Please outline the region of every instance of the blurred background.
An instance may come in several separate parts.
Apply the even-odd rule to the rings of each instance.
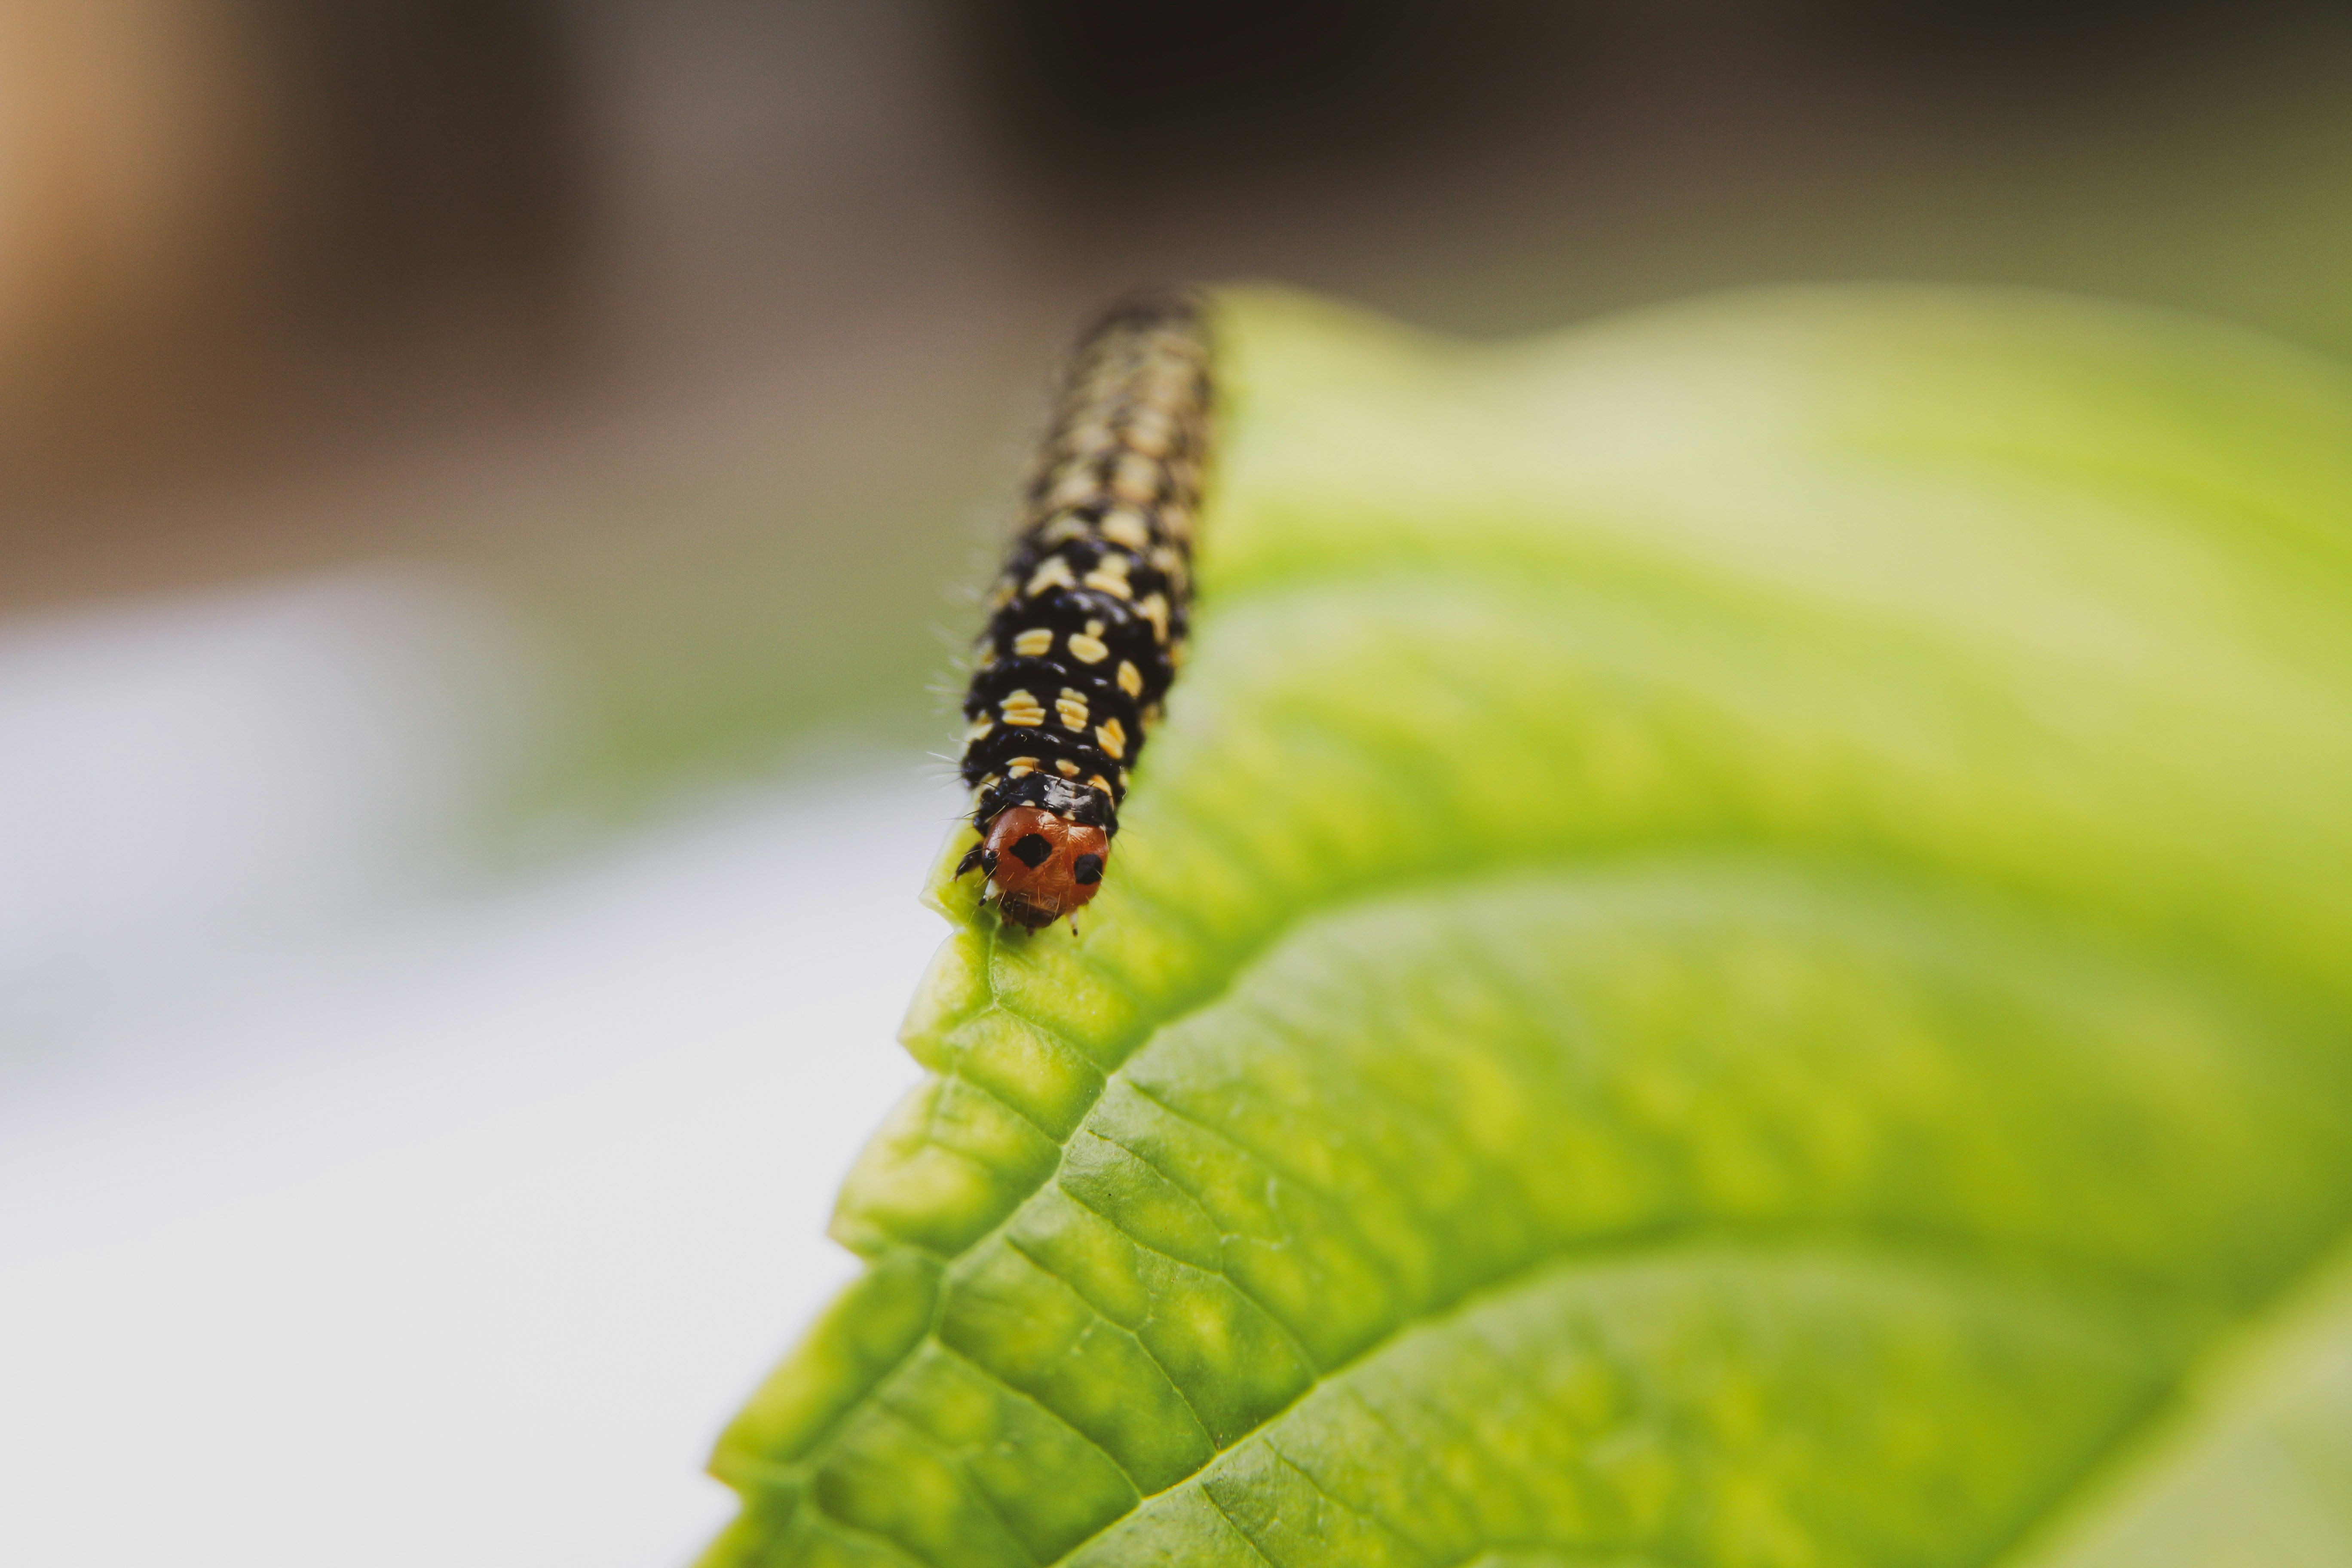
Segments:
[[[729,1506],[695,1471],[717,1426],[848,1266],[816,1236],[837,1173],[911,1072],[887,1037],[938,930],[913,889],[950,816],[940,683],[1058,351],[1102,299],[1139,281],[1276,279],[1465,334],[1516,334],[1700,289],[1771,280],[1897,278],[2053,286],[2216,313],[2335,352],[2352,350],[2352,13],[2323,3],[2053,0],[0,0],[0,1558],[34,1563],[680,1563]]]

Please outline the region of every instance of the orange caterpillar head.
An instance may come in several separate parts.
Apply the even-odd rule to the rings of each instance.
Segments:
[[[1034,931],[1072,914],[1096,897],[1110,848],[1107,831],[1034,806],[1022,805],[1006,808],[992,821],[982,845],[969,853],[959,866],[958,876],[978,866],[990,876],[984,898],[996,897],[1003,918]]]

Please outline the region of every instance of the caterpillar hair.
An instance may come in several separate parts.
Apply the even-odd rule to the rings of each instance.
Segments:
[[[1181,663],[1191,606],[1191,546],[1211,438],[1211,347],[1202,304],[1188,292],[1136,295],[1113,308],[1082,339],[1024,497],[1012,548],[987,600],[991,619],[974,651],[961,776],[975,791],[972,821],[982,839],[960,863],[957,876],[979,868],[1003,920],[1034,931],[1072,915],[1100,889],[1130,773]]]

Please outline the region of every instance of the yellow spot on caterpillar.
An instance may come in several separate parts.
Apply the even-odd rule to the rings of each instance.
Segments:
[[[1109,782],[1100,774],[1090,775],[1087,781],[1089,785],[1108,795],[1114,793]]]
[[[992,611],[1001,609],[1012,602],[1015,595],[1016,585],[1012,581],[1000,581],[989,595],[987,605]]]
[[[1192,364],[1203,363],[1207,356],[1203,346],[1195,338],[1161,327],[1152,329],[1143,336],[1142,342],[1154,355],[1168,359],[1178,359]]]
[[[1125,443],[1134,450],[1152,458],[1163,458],[1170,448],[1171,434],[1168,416],[1159,409],[1148,409],[1134,420],[1124,435]]]
[[[1085,633],[1089,637],[1099,638],[1105,629],[1106,623],[1099,619],[1089,619],[1085,625]]]
[[[1140,723],[1147,732],[1157,726],[1162,718],[1163,710],[1160,704],[1155,703],[1142,710],[1139,715]]]
[[[972,721],[968,727],[965,735],[966,742],[974,742],[985,738],[994,728],[994,721],[984,715]]]
[[[1168,642],[1170,612],[1168,602],[1163,595],[1155,592],[1145,598],[1138,606],[1139,613],[1152,625],[1157,641],[1164,645]]]
[[[1161,472],[1160,466],[1139,453],[1130,452],[1121,457],[1113,468],[1109,487],[1112,494],[1120,500],[1138,503],[1148,502],[1159,493]]]
[[[983,795],[1002,782],[1002,775],[992,773],[985,776],[975,787],[975,795]]]
[[[1017,779],[1036,771],[1038,764],[1038,759],[1032,757],[1013,758],[1008,765],[1007,772],[1008,777]]]
[[[1045,709],[1027,689],[1018,689],[1007,695],[999,705],[1004,721],[1010,725],[1034,727],[1044,723]]]
[[[1120,786],[1123,791],[1129,786],[1131,782],[1129,771],[1123,767],[1118,770],[1118,778]]]
[[[1128,580],[1130,566],[1128,557],[1118,554],[1105,555],[1100,562],[1083,580],[1084,584],[1113,595],[1121,598],[1130,598],[1132,591]]]
[[[1090,665],[1100,661],[1108,656],[1108,647],[1097,637],[1082,633],[1071,635],[1067,642],[1069,653],[1082,662]]]
[[[1034,597],[1051,587],[1073,588],[1076,585],[1069,563],[1063,557],[1055,553],[1043,562],[1029,579],[1024,591],[1027,595]]]
[[[1050,544],[1056,544],[1089,535],[1089,529],[1084,518],[1076,513],[1065,511],[1055,516],[1039,530],[1038,536],[1041,542]]]
[[[1159,518],[1160,531],[1169,538],[1188,542],[1192,535],[1192,520],[1188,509],[1171,502],[1160,510]]]
[[[1050,504],[1058,507],[1074,507],[1096,499],[1099,492],[1099,483],[1091,473],[1081,469],[1066,475],[1058,480],[1047,498]]]
[[[1055,634],[1049,628],[1039,627],[1024,630],[1013,639],[1013,647],[1015,654],[1024,657],[1040,657],[1050,651]]]
[[[1140,671],[1131,661],[1121,660],[1117,671],[1117,682],[1122,690],[1131,697],[1139,696],[1143,688],[1143,680]]]
[[[1105,540],[1140,552],[1150,545],[1150,533],[1143,517],[1132,509],[1119,507],[1106,514],[1100,525],[1100,533]]]
[[[1171,547],[1162,546],[1152,551],[1149,558],[1150,563],[1181,588],[1187,579],[1188,568],[1181,554]]]
[[[1097,741],[1103,750],[1115,758],[1124,758],[1127,739],[1123,725],[1114,717],[1096,728],[1095,732]]]
[[[1064,759],[1056,762],[1056,768],[1064,776],[1073,778],[1076,777],[1078,771],[1077,765],[1069,760]]]
[[[1064,688],[1056,700],[1056,710],[1066,728],[1075,731],[1084,730],[1087,718],[1087,703],[1084,694],[1073,689]]]

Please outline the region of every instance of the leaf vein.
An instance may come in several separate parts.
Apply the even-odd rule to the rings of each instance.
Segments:
[[[1376,1528],[1398,1538],[1427,1560],[1434,1557],[1433,1551],[1409,1532],[1369,1509],[1353,1503],[1337,1494],[1284,1451],[1270,1435],[1261,1446],[1274,1459],[1297,1476],[1318,1495],[1345,1513],[1360,1519]]]
[[[965,1363],[977,1373],[1010,1395],[1031,1405],[1071,1433],[1117,1468],[1139,1498],[1151,1495],[1122,1460],[1042,1399],[1007,1381],[999,1373],[938,1337],[935,1331],[931,1341],[941,1352]]]
[[[1138,1331],[1129,1329],[1112,1319],[1081,1291],[1031,1252],[1014,1237],[1007,1236],[1006,1244],[1034,1267],[1066,1288],[1097,1321],[1135,1345],[1162,1376],[1181,1400],[1213,1451],[1219,1449],[1213,1428],[1194,1403],[1191,1394]]]
[[[1288,1326],[1225,1268],[1221,1260],[1219,1268],[1211,1271],[1150,1244],[1122,1226],[1118,1217],[1105,1211],[1064,1181],[1056,1188],[1083,1208],[1096,1215],[1132,1246],[1189,1272],[1223,1279],[1241,1299],[1257,1310],[1281,1335],[1285,1343],[1307,1368],[1319,1375],[1320,1366]]]
[[[1206,1485],[1202,1484],[1197,1489],[1198,1494],[1224,1520],[1228,1526],[1258,1560],[1272,1568],[1281,1568],[1281,1564],[1260,1544]]]

